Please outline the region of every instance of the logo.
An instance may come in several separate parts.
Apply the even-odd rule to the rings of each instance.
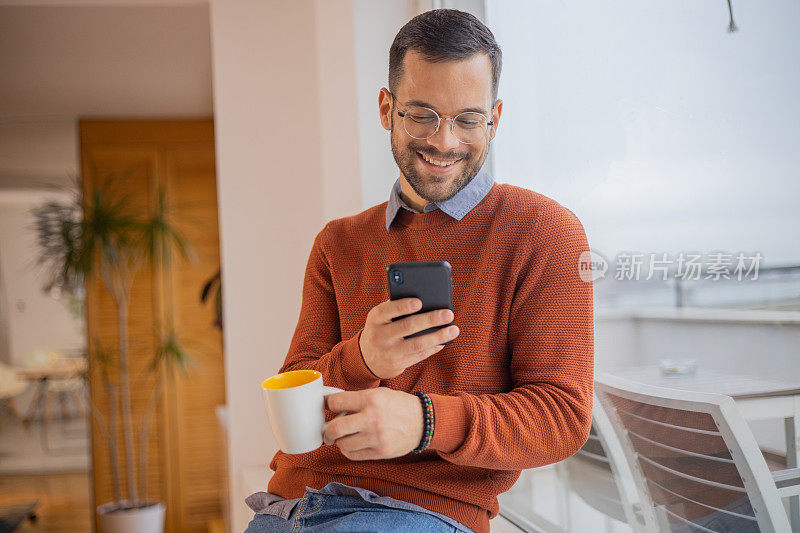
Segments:
[[[581,280],[585,282],[593,282],[603,278],[609,267],[608,261],[600,254],[593,251],[589,250],[581,253],[578,259],[578,272]]]

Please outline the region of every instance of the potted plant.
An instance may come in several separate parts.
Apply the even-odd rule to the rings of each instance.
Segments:
[[[94,338],[89,348],[91,360],[98,365],[109,407],[106,418],[95,405],[90,405],[96,424],[108,446],[114,500],[97,506],[98,522],[103,533],[162,533],[164,525],[165,504],[147,499],[146,473],[148,437],[152,414],[160,399],[163,380],[156,379],[139,425],[139,449],[135,449],[131,389],[129,327],[129,314],[132,288],[137,272],[148,267],[159,273],[169,266],[174,249],[190,261],[193,256],[190,245],[171,222],[163,189],[158,189],[151,211],[143,213],[134,207],[135,193],[121,193],[118,179],[110,178],[105,182],[93,186],[85,198],[78,183],[70,201],[47,203],[33,210],[40,249],[38,264],[46,266],[49,280],[47,290],[58,287],[62,293],[81,294],[87,279],[100,279],[116,307],[118,334],[116,346],[109,348]],[[154,319],[155,350],[148,369],[157,379],[159,372],[166,372],[167,379],[171,379],[175,370],[185,370],[190,359],[172,325],[171,302],[167,302],[166,320],[162,323]],[[124,493],[120,478],[120,448],[124,455],[126,480]],[[118,426],[121,421],[122,441],[118,442]]]

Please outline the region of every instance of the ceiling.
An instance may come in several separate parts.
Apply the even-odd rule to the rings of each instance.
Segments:
[[[0,0],[0,123],[27,122],[41,120],[68,120],[80,117],[183,117],[212,115],[212,92],[209,5],[204,2],[163,1],[159,2],[85,1],[81,3],[62,0],[15,2]]]

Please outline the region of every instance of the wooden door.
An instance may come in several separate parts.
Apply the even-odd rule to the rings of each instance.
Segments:
[[[133,284],[129,318],[130,346],[131,401],[135,428],[139,428],[157,379],[161,380],[164,393],[154,412],[148,442],[146,486],[148,498],[161,500],[167,507],[166,533],[205,531],[209,521],[222,516],[221,493],[225,477],[222,438],[213,408],[225,402],[222,333],[214,327],[214,305],[199,303],[202,285],[220,266],[213,129],[212,120],[189,120],[185,121],[80,121],[83,194],[88,194],[99,184],[115,178],[120,189],[136,193],[136,210],[151,210],[160,187],[164,189],[172,220],[191,243],[195,255],[192,263],[176,256],[169,266],[140,270]],[[99,340],[105,348],[115,348],[118,338],[117,309],[99,278],[87,280],[87,342]],[[155,348],[154,319],[165,320],[169,315],[186,349],[193,355],[193,363],[187,373],[146,372]],[[92,420],[93,493],[96,505],[113,500],[108,448],[97,419]],[[98,364],[90,360],[89,370],[90,398],[102,417],[107,417],[109,403]],[[125,498],[125,458],[120,449],[121,481]],[[121,423],[116,423],[117,441],[122,442]]]

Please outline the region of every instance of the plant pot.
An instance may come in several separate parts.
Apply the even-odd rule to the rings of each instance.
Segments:
[[[100,533],[163,533],[165,518],[165,505],[160,502],[145,502],[144,506],[130,509],[126,508],[131,502],[125,501],[110,502],[97,507],[98,524]]]

